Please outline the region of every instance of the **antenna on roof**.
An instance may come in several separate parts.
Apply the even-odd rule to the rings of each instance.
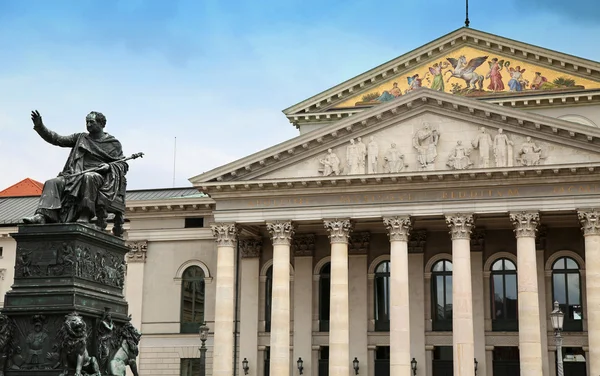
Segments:
[[[466,0],[466,12],[465,27],[469,27],[470,21],[469,22],[468,10],[469,5],[468,0]]]
[[[173,164],[173,189],[175,186],[175,175],[176,169],[176,149],[177,145],[176,141],[176,137],[174,137],[174,147]]]

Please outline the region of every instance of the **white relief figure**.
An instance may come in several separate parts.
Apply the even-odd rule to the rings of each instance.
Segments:
[[[404,155],[396,148],[396,144],[392,143],[390,148],[387,152],[384,158],[385,164],[385,171],[391,173],[397,173],[401,171],[408,166],[404,161]]]
[[[499,129],[498,134],[494,137],[493,144],[493,152],[495,157],[496,167],[513,167],[513,143],[503,131],[503,129]]]
[[[424,123],[424,127],[417,131],[413,137],[413,146],[417,151],[417,159],[422,170],[429,170],[433,169],[435,160],[437,156],[437,145],[439,138],[439,134],[436,129],[432,129],[428,123]]]
[[[473,163],[469,157],[472,149],[466,148],[463,144],[462,146],[462,141],[457,141],[457,143],[450,154],[448,159],[447,164],[451,169],[458,170],[463,170],[469,168]]]
[[[360,174],[360,166],[359,162],[360,156],[360,151],[355,143],[354,139],[351,139],[346,151],[346,155],[347,173],[349,175]]]
[[[377,169],[379,149],[378,145],[375,141],[373,136],[371,136],[370,141],[367,147],[368,155],[367,153],[368,167],[368,173],[371,174],[377,173],[378,167]]]
[[[522,166],[534,166],[539,164],[541,159],[542,149],[535,144],[531,139],[531,137],[527,137],[525,142],[522,145],[518,153],[517,162]]]
[[[356,145],[358,150],[359,160],[359,168],[360,174],[364,174],[366,173],[365,166],[366,168],[365,162],[366,164],[367,149],[366,145],[362,142],[361,137],[359,137],[358,136]]]
[[[479,149],[479,168],[486,168],[490,167],[490,152],[492,145],[492,140],[491,136],[484,127],[480,127],[480,132],[475,138],[472,142],[472,146],[477,149]]]
[[[323,176],[339,175],[340,171],[339,167],[340,165],[340,161],[337,155],[333,153],[332,149],[328,149],[328,153],[327,156],[319,161],[323,166]]]

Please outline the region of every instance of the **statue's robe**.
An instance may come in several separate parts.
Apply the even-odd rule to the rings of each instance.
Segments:
[[[72,148],[62,172],[56,177],[45,182],[36,213],[44,215],[51,222],[67,223],[75,221],[83,210],[87,211],[91,218],[96,215],[96,207],[104,207],[116,198],[128,169],[127,163],[119,160],[124,158],[121,143],[111,135],[105,133],[101,139],[94,139],[87,133],[77,133],[67,136],[62,136],[42,126],[34,128],[45,141],[57,146]],[[80,173],[86,170],[98,167],[104,163],[110,164],[110,170],[106,172],[87,172],[74,176],[70,175]]]

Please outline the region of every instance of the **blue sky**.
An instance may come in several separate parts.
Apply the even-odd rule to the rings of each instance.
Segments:
[[[282,114],[282,110],[315,94],[461,27],[464,21],[464,1],[404,1],[228,0],[0,0],[0,190],[26,177],[42,181],[52,177],[61,170],[69,151],[48,145],[33,131],[29,115],[32,109],[40,110],[48,128],[63,134],[83,131],[85,115],[91,110],[104,112],[108,120],[106,131],[121,139],[126,155],[143,150],[145,158],[131,163],[128,178],[130,189],[173,187],[173,145],[176,136],[175,186],[189,186],[188,178],[296,136],[297,131]],[[470,0],[471,27],[510,38],[594,60],[600,62],[600,48],[593,36],[600,35],[600,7],[595,0],[508,0],[504,1]]]

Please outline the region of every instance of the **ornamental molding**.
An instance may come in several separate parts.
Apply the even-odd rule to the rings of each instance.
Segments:
[[[273,245],[290,245],[292,238],[294,234],[295,230],[294,226],[291,221],[277,221],[266,223],[266,227],[271,235]]]
[[[387,230],[390,242],[399,241],[408,242],[410,234],[412,227],[412,218],[409,216],[395,216],[393,217],[383,217],[383,223]]]
[[[353,222],[349,219],[334,219],[330,220],[324,220],[324,228],[328,231],[329,237],[331,244],[340,243],[348,243],[350,234],[353,228]]]
[[[349,237],[348,246],[348,255],[365,255],[369,253],[370,247],[370,232],[358,232],[354,233],[351,233]]]
[[[451,239],[454,240],[461,239],[465,239],[469,240],[471,236],[472,231],[474,227],[474,219],[473,214],[466,214],[456,213],[458,214],[446,215],[446,222],[450,230]]]
[[[523,211],[521,212],[512,212],[509,214],[511,222],[513,223],[515,235],[517,238],[524,237],[535,237],[537,232],[540,219],[539,212],[535,211]]]
[[[239,247],[242,258],[255,258],[259,257],[262,249],[262,239],[258,238],[243,238],[239,240]]]
[[[292,244],[292,250],[294,257],[313,256],[316,246],[315,244],[316,240],[316,234],[297,234],[293,237]]]
[[[141,241],[126,241],[126,245],[129,249],[126,255],[126,259],[127,263],[131,263],[138,262],[145,263],[147,254],[148,244],[149,243],[145,240]]]
[[[217,223],[212,225],[211,226],[211,230],[215,239],[217,246],[228,246],[233,247],[236,243],[239,231],[238,226],[234,223]]]
[[[535,245],[536,243],[536,251],[543,251],[546,249],[547,231],[547,226],[545,225],[540,225],[539,224],[538,229],[536,236]]]
[[[589,209],[585,210],[578,210],[578,217],[582,227],[581,228],[583,232],[584,236],[600,235],[600,212],[596,209]]]
[[[470,250],[473,252],[483,252],[485,247],[485,230],[481,228],[477,229],[473,229],[471,233],[470,242]]]
[[[421,229],[423,230],[411,230],[408,243],[408,253],[424,253],[426,245],[427,237],[427,230]]]

